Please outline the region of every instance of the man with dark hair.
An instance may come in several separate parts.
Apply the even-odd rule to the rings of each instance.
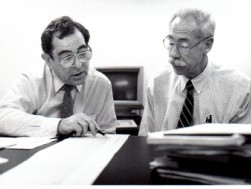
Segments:
[[[66,16],[54,20],[50,23],[44,31],[41,38],[43,52],[42,57],[45,61],[44,69],[34,73],[30,73],[22,74],[2,99],[0,103],[0,133],[5,135],[16,136],[82,136],[86,134],[89,129],[94,136],[99,131],[106,133],[115,133],[116,125],[116,119],[112,94],[111,82],[102,74],[89,66],[89,62],[92,57],[92,50],[89,44],[89,40],[90,36],[89,32],[85,27]]]
[[[169,69],[163,70],[155,75],[149,81],[147,89],[147,97],[143,116],[140,128],[139,135],[146,135],[150,132],[180,128],[198,124],[209,123],[251,123],[251,94],[251,85],[250,78],[243,74],[235,70],[225,68],[210,62],[207,55],[210,51],[214,41],[215,23],[210,14],[198,9],[184,9],[176,13],[171,19],[169,25],[169,33],[163,41],[165,47],[169,53],[169,61],[173,69]]]

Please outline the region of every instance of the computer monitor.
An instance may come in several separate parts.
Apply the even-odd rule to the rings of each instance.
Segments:
[[[109,78],[112,84],[113,95],[115,106],[115,108],[122,107],[122,106],[135,107],[140,106],[138,107],[143,107],[143,67],[97,67],[99,68],[95,68]]]

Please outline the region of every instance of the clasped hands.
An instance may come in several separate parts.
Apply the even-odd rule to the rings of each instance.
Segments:
[[[88,132],[86,131],[90,130],[93,136],[96,136],[98,130],[100,130],[100,128],[93,118],[84,114],[85,113],[79,113],[63,119],[59,122],[58,127],[58,134],[61,135],[66,136],[72,134],[74,135],[72,136],[83,136]]]

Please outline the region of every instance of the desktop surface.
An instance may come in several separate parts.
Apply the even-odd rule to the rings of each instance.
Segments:
[[[152,146],[148,146],[146,143],[146,138],[137,136],[130,136],[124,145],[119,151],[113,158],[97,179],[93,184],[100,185],[124,185],[151,184],[153,181],[151,177],[151,172],[149,168],[149,162],[154,159],[154,155]]]
[[[149,162],[153,161],[155,156],[154,146],[146,144],[146,137],[138,136],[130,136],[120,150],[115,155],[107,166],[99,176],[93,184],[96,185],[178,185],[195,184],[197,183],[187,181],[162,179],[153,175],[151,171],[149,166]]]
[[[153,149],[152,147],[146,144],[146,137],[133,136],[129,136],[128,140],[124,144],[111,160],[93,184],[96,185],[120,185],[143,184],[153,184],[153,181],[151,177],[151,172],[149,168],[149,162],[153,160],[154,156]],[[32,156],[39,151],[49,147],[57,143],[59,141],[55,141],[48,144],[29,150],[24,150],[4,149],[0,150],[0,157],[7,158],[9,161],[6,163],[0,165],[0,174],[1,174],[18,165],[26,160]]]
[[[146,144],[146,137],[134,136],[129,136],[128,140],[126,141],[120,149],[114,156],[105,168],[93,183],[95,185],[154,185],[165,184],[169,185],[176,184],[194,184],[188,182],[178,181],[162,180],[152,175],[151,171],[149,167],[149,162],[154,160],[154,150],[153,146]],[[59,141],[55,141],[50,143],[36,148],[31,150],[18,150],[4,149],[0,150],[0,157],[3,157],[9,159],[8,163],[0,164],[0,174],[1,174],[23,162],[32,156],[37,152],[44,149],[49,147],[57,143]]]
[[[40,146],[31,150],[15,149],[4,149],[0,150],[0,157],[2,157],[8,159],[8,162],[3,164],[0,164],[0,174],[1,174],[5,172],[23,162],[29,158],[37,152],[50,146],[57,143],[57,141],[53,141],[52,143],[46,144],[42,146]]]

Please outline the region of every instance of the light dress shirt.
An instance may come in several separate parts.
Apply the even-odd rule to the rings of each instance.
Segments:
[[[251,123],[251,82],[249,77],[244,74],[234,70],[223,68],[222,66],[211,63],[213,62],[208,62],[207,66],[201,74],[195,78],[191,80],[194,86],[194,106],[193,125],[205,123],[206,117],[212,116],[212,123]],[[185,88],[188,79],[184,76],[178,75],[171,69],[166,69],[157,73],[149,80],[147,88],[147,98],[145,104],[145,108],[140,127],[139,134],[144,136],[148,134],[148,132],[152,132],[164,130],[169,130],[177,128],[177,125],[187,92]]]
[[[37,72],[22,74],[8,91],[6,95],[0,100],[0,134],[12,136],[56,136],[58,124],[61,118],[59,118],[60,106],[62,104],[63,98],[65,92],[60,89],[64,84],[49,67],[45,64],[44,69],[38,70]],[[115,133],[117,123],[114,106],[111,83],[104,75],[93,68],[90,68],[84,84],[76,86],[71,92],[74,101],[73,110],[73,114],[82,112],[87,115],[93,118],[104,132],[109,133]]]

